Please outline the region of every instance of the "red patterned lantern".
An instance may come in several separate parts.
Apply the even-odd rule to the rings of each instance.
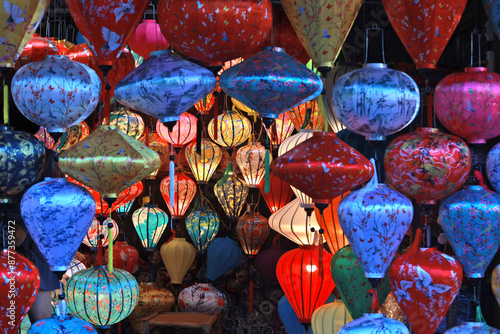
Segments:
[[[167,49],[170,45],[163,35],[160,27],[156,20],[148,19],[142,21],[135,29],[131,35],[128,44],[132,51],[133,51],[141,56],[146,60],[149,56],[150,52]]]
[[[271,170],[269,177],[269,190],[267,193],[265,190],[265,181],[264,179],[260,182],[259,187],[260,192],[262,196],[266,202],[272,214],[276,212],[290,202],[294,194],[289,184],[285,181],[280,178]]]
[[[320,246],[299,246],[299,248],[291,250],[283,255],[278,262],[276,270],[279,283],[288,300],[292,306],[301,323],[310,323],[313,311],[325,303],[335,287],[330,270],[330,263],[333,256],[329,253],[320,249]]]
[[[437,63],[444,49],[457,26],[460,20],[468,0],[444,1],[434,1],[424,0],[420,1],[410,0],[382,0],[384,8],[393,27],[403,44],[415,63],[418,69],[435,68]]]
[[[48,55],[59,55],[59,51],[55,43],[47,39],[37,36],[36,38],[35,36],[30,39],[17,59],[15,63],[16,70],[29,63],[43,60]]]
[[[130,273],[134,273],[134,267],[138,264],[139,256],[139,252],[132,246],[126,241],[116,241],[113,245],[113,267],[116,268],[122,269]],[[108,250],[106,250],[104,258],[107,264],[108,260]]]
[[[160,190],[165,201],[171,214],[172,218],[177,219],[182,219],[185,213],[192,201],[196,193],[196,183],[184,173],[175,173],[174,180],[174,195],[173,206],[171,205],[170,192],[171,183],[170,182],[170,176],[165,177],[160,184]]]
[[[334,254],[339,250],[345,246],[349,245],[349,241],[344,233],[340,224],[337,212],[338,206],[341,200],[345,194],[340,196],[339,196],[329,202],[328,206],[321,215],[316,207],[316,216],[320,227],[324,230],[324,234],[323,234],[325,238],[331,253]]]
[[[420,249],[419,245],[421,241],[421,231],[419,228],[414,242],[409,251],[395,260],[390,267],[389,271],[391,288],[395,295],[401,308],[406,315],[409,322],[416,334],[423,334],[434,333],[446,314],[451,304],[458,293],[462,282],[463,273],[460,264],[453,258],[441,252],[434,248]]]
[[[256,212],[247,212],[239,218],[236,227],[236,233],[237,235],[243,250],[247,255],[254,256],[259,252],[269,233],[270,229],[268,222],[268,219]]]
[[[179,149],[181,148],[195,139],[197,134],[197,118],[193,115],[187,112],[183,112],[180,116],[179,120],[176,122],[171,131],[159,121],[157,121],[156,128],[158,135],[163,139],[169,143],[174,145],[175,148]]]
[[[386,149],[384,161],[385,172],[390,183],[398,190],[424,204],[434,204],[436,200],[446,197],[461,187],[467,179],[471,166],[470,152],[466,143],[456,136],[443,133],[434,128],[418,128],[417,131],[399,136],[392,141]]]

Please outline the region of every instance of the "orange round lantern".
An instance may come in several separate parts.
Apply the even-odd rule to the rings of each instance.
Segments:
[[[349,242],[343,231],[338,219],[337,210],[340,201],[344,195],[341,195],[330,201],[329,200],[328,206],[321,215],[319,211],[316,207],[316,215],[318,222],[320,226],[324,231],[324,236],[325,238],[331,253],[334,254],[339,250],[345,246],[349,245]]]
[[[173,219],[182,219],[184,215],[192,201],[196,193],[196,183],[184,173],[176,173],[174,179],[174,194],[173,205],[171,205],[170,190],[171,185],[171,181],[170,176],[165,177],[160,184],[160,190],[170,212]]]
[[[187,112],[185,112],[180,115],[180,118],[173,127],[171,132],[161,121],[157,121],[156,128],[158,135],[163,139],[174,146],[178,150],[195,139],[197,134],[197,118],[193,115]]]

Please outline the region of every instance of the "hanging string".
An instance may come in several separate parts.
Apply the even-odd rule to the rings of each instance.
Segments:
[[[170,188],[169,186],[170,198],[170,205],[173,209],[174,204],[175,190],[175,167],[174,158],[175,160],[174,149],[172,142],[171,145],[171,153],[169,157],[170,159],[169,168]]]
[[[219,133],[218,126],[218,114],[219,116],[218,105],[217,108],[213,108],[214,110],[214,121],[213,126],[214,124],[214,139],[217,140],[218,138],[218,131]],[[226,96],[226,108],[227,106],[227,94]]]
[[[3,74],[4,78],[3,93],[3,117],[4,125],[10,126],[9,114],[8,109],[9,111],[9,88],[7,84],[7,80],[5,78],[5,70]]]
[[[111,274],[113,271],[113,231],[112,229],[113,225],[111,222],[111,211],[109,214],[108,232],[108,270]]]

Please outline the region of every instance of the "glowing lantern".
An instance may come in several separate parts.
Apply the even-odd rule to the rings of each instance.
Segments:
[[[153,132],[149,132],[149,142],[148,147],[159,155],[161,161],[160,168],[153,172],[148,176],[148,179],[155,179],[159,171],[169,171],[170,169],[169,164],[170,166],[170,161],[171,151],[169,143],[162,139],[157,133]],[[140,138],[140,141],[146,145],[146,137],[145,135]]]
[[[197,146],[196,142],[193,142],[186,147],[185,154],[190,167],[196,180],[200,184],[206,184],[214,173],[222,157],[222,151],[219,147],[208,140],[204,139],[201,141],[200,154],[197,153]]]
[[[383,332],[398,334],[410,334],[410,332],[404,323],[389,318],[380,313],[366,313],[360,318],[354,320],[348,323],[342,327],[338,333],[341,334],[358,334],[356,333],[375,334]]]
[[[196,256],[196,250],[193,245],[186,241],[185,238],[173,238],[170,242],[166,243],[161,246],[160,253],[165,266],[173,284],[181,284],[184,277],[191,266]]]
[[[222,275],[238,266],[241,262],[242,258],[242,252],[235,241],[227,237],[223,238],[215,238],[209,245],[207,249],[207,264],[206,277],[211,280],[214,281]]]
[[[320,130],[324,129],[325,120],[319,111],[317,100],[310,100],[288,111],[287,112],[296,130],[299,131],[302,129],[311,129]]]
[[[238,149],[236,156],[236,161],[243,176],[246,182],[250,188],[257,188],[265,175],[265,162],[266,154],[269,154],[269,164],[272,160],[272,157],[268,150],[265,149],[263,145],[258,142],[246,145]]]
[[[153,250],[168,224],[169,219],[167,214],[156,206],[151,204],[147,204],[134,212],[132,216],[132,221],[144,248],[149,251]]]
[[[213,106],[217,97],[214,94],[214,92],[209,93],[209,94],[199,101],[194,104],[195,108],[199,114],[204,115],[208,115],[210,110]],[[217,91],[217,95],[219,94]],[[220,86],[219,89],[220,91]]]
[[[62,334],[66,333],[83,334],[98,334],[94,327],[88,323],[74,316],[67,315],[63,315],[59,316],[54,313],[51,318],[45,319],[40,320],[33,324],[31,326],[27,333],[28,334]]]
[[[346,306],[342,300],[336,300],[332,303],[325,304],[316,309],[313,313],[311,321],[313,332],[316,334],[337,334],[344,325],[348,322],[352,321],[353,319],[347,310]]]
[[[133,246],[129,245],[127,241],[117,241],[113,243],[113,268],[117,268],[122,269],[130,273],[134,273],[136,265],[138,264],[139,258],[139,253]],[[107,248],[104,258],[107,263],[108,260],[108,250]]]
[[[232,222],[236,222],[239,216],[249,192],[249,188],[246,183],[235,176],[232,169],[232,164],[229,163],[224,177],[219,180],[214,187],[214,192],[226,215]]]
[[[175,173],[174,180],[174,193],[173,206],[171,205],[170,192],[170,176],[165,177],[160,184],[160,191],[169,210],[173,219],[182,219],[184,215],[192,201],[196,193],[196,183],[184,173]]]
[[[156,127],[157,132],[159,136],[167,142],[171,144],[176,148],[180,148],[187,144],[191,142],[196,138],[197,132],[197,118],[188,112],[184,112],[178,117],[180,117],[171,131],[166,127],[159,121],[157,122]]]
[[[279,261],[276,270],[279,282],[284,292],[298,317],[300,322],[307,324],[311,322],[312,313],[320,306],[324,304],[335,287],[329,269],[330,262],[332,257],[330,253],[320,249],[320,246],[299,246],[299,248],[289,251],[282,256]]]
[[[86,121],[81,121],[81,122],[68,128],[64,133],[57,143],[56,150],[59,151],[65,150],[69,148],[82,140],[88,136],[91,132],[89,126],[84,122]]]
[[[53,42],[48,39],[40,37],[32,37],[28,42],[16,60],[15,65],[17,69],[29,63],[35,62],[43,60],[46,56],[51,55],[60,55],[59,51],[57,47]]]
[[[131,50],[135,52],[145,59],[144,60],[148,59],[150,53],[155,51],[167,49],[170,45],[163,35],[160,27],[156,20],[146,19],[137,25],[130,37],[128,44]]]
[[[288,203],[289,203],[293,196],[293,192],[289,184],[285,181],[280,178],[271,170],[269,177],[269,190],[267,193],[265,190],[265,181],[264,179],[260,182],[259,187],[260,193],[266,202],[272,214],[276,212],[282,208]]]
[[[285,112],[280,114],[273,124],[269,128],[265,126],[265,129],[270,140],[272,144],[276,146],[281,144],[284,140],[290,136],[294,129],[294,126],[287,112]]]
[[[116,209],[116,211],[119,215],[123,217],[127,216],[130,211],[132,206],[134,203],[135,199],[132,200],[127,202],[123,204]]]
[[[349,241],[343,231],[339,221],[337,212],[338,206],[344,195],[341,195],[332,200],[328,203],[328,207],[324,210],[322,215],[317,208],[315,209],[318,222],[319,226],[324,230],[324,234],[323,234],[325,238],[331,253],[334,254],[342,248],[348,245]]]
[[[99,266],[88,269],[81,270],[68,279],[66,286],[66,300],[69,311],[73,313],[79,318],[90,323],[100,328],[106,328],[126,318],[133,310],[137,304],[139,295],[139,288],[136,279],[129,273],[121,269],[116,268],[111,272],[103,266]]]
[[[249,119],[239,114],[235,113],[230,110],[226,110],[225,112],[217,117],[217,129],[215,129],[215,125],[214,118],[210,121],[207,128],[210,138],[219,145],[226,148],[230,155],[235,147],[240,145],[247,140],[252,132],[252,126]],[[217,132],[217,136],[215,136],[215,132]]]
[[[124,132],[128,135],[136,139],[138,139],[143,135],[145,128],[144,120],[139,114],[132,112],[127,108],[123,107],[119,107],[118,111],[112,111],[110,115],[110,120],[109,125],[115,126],[120,130]]]
[[[185,221],[186,229],[198,252],[199,251],[204,252],[209,244],[216,236],[219,229],[220,221],[217,213],[208,207],[203,206],[192,211]]]
[[[109,237],[108,232],[108,224],[112,224],[112,235],[114,241],[118,236],[119,231],[118,224],[113,219],[107,218],[101,223],[98,219],[94,219],[86,234],[85,238],[83,239],[83,243],[89,247],[93,249],[97,249],[98,245],[98,240],[100,239],[103,247],[107,246],[109,241],[108,238]]]
[[[239,241],[245,254],[253,257],[259,252],[269,233],[270,229],[268,222],[268,219],[256,212],[247,212],[238,219],[238,223],[236,226],[236,232]]]
[[[198,312],[211,313],[224,311],[227,309],[228,305],[227,297],[219,290],[210,284],[208,283],[197,283],[182,290],[178,296],[178,304],[181,312]]]
[[[480,322],[465,322],[465,323],[456,327],[447,330],[444,334],[499,334],[500,330],[496,328],[488,326],[486,323]]]
[[[90,115],[97,105],[101,87],[101,82],[95,71],[85,65],[70,60],[64,56],[47,56],[44,60],[26,65],[16,72],[12,80],[11,88],[14,102],[23,115],[31,121],[46,128],[48,132],[63,132],[69,127],[82,121]]]

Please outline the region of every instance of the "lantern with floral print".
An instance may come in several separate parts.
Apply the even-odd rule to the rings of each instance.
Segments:
[[[317,100],[310,100],[288,111],[287,112],[296,130],[299,131],[302,129],[309,129],[320,130],[320,131],[324,129],[325,121],[324,117],[320,114],[318,105]]]
[[[444,334],[500,334],[500,330],[496,328],[488,326],[485,322],[466,322],[463,324],[452,328],[446,331]]]
[[[216,236],[219,230],[220,221],[216,212],[207,206],[203,206],[193,210],[186,219],[185,226],[186,224],[186,229],[191,238],[198,252],[205,252],[208,245]]]
[[[294,125],[287,112],[285,112],[280,114],[273,124],[269,127],[264,126],[272,145],[279,146],[284,140],[290,136],[294,129]]]
[[[178,296],[178,304],[180,312],[200,312],[209,313],[225,311],[228,306],[227,297],[220,291],[209,283],[195,283],[195,284],[182,290]]]
[[[367,313],[362,317],[354,320],[348,323],[342,327],[338,333],[341,334],[357,334],[361,333],[366,334],[377,334],[381,333],[386,334],[410,334],[410,332],[404,323],[399,321],[388,318],[380,313]]]
[[[120,130],[124,132],[128,135],[138,140],[143,135],[145,128],[144,120],[140,115],[131,111],[127,108],[121,105],[116,111],[112,111],[110,115],[110,120],[109,125],[115,126]]]
[[[171,241],[165,243],[161,246],[160,253],[165,266],[173,284],[182,284],[183,279],[190,267],[191,267],[196,256],[196,250],[193,245],[185,240],[185,238],[178,238],[174,237]]]
[[[161,237],[168,223],[169,219],[167,213],[152,204],[147,204],[134,212],[132,216],[132,221],[144,248],[149,251],[152,251]]]
[[[210,138],[219,145],[227,149],[230,155],[236,146],[239,146],[247,140],[252,132],[252,125],[249,119],[244,116],[227,109],[223,114],[217,116],[217,128],[215,128],[215,123],[214,118],[210,121],[207,128]],[[215,135],[217,131],[217,136]]]
[[[28,331],[27,334],[62,334],[66,333],[83,334],[99,334],[92,325],[72,315],[63,315],[59,316],[54,314],[49,318],[40,320],[33,324]]]
[[[208,140],[204,139],[201,142],[200,153],[197,152],[197,143],[193,142],[186,147],[185,152],[188,163],[198,184],[206,184],[212,176],[220,162],[222,158],[222,151],[219,147]]]
[[[33,36],[28,42],[20,54],[15,63],[16,70],[27,64],[33,62],[42,61],[46,56],[51,55],[60,55],[59,51],[55,43],[46,38],[41,37],[39,36]]]
[[[170,192],[170,176],[165,177],[160,184],[160,191],[173,219],[182,219],[193,199],[196,193],[196,183],[184,173],[180,172],[176,172],[174,178],[174,194],[173,205],[171,205]]]
[[[178,150],[195,139],[197,134],[197,118],[188,112],[183,112],[179,117],[179,119],[174,126],[171,131],[159,121],[157,122],[156,127],[157,132],[159,136],[167,142],[171,144]]]
[[[168,48],[170,44],[165,38],[158,23],[153,19],[145,19],[136,26],[129,39],[128,44],[132,51],[133,51],[145,59],[144,60],[148,59],[150,53],[156,51],[160,50],[164,50]]]
[[[252,257],[258,254],[266,239],[270,231],[270,228],[268,223],[268,219],[256,212],[247,212],[239,218],[236,227],[236,233],[244,253]]]
[[[226,215],[230,220],[232,222],[236,222],[239,216],[249,192],[249,188],[247,184],[235,176],[232,169],[232,165],[230,162],[226,169],[225,175],[218,181],[214,187],[214,192]]]
[[[276,212],[282,208],[289,203],[293,196],[293,192],[289,184],[285,181],[280,178],[271,170],[269,176],[269,190],[270,191],[266,192],[264,179],[260,182],[259,187],[260,193],[266,202],[271,213],[272,214]]]
[[[132,246],[126,241],[117,241],[113,243],[113,268],[117,268],[122,269],[130,273],[135,273],[135,268],[138,263],[139,259],[139,252]],[[104,260],[108,263],[108,248],[104,255]]]
[[[107,246],[109,242],[108,237],[109,239],[108,229],[110,224],[112,225],[111,230],[112,230],[113,242],[117,238],[119,233],[119,229],[118,225],[115,220],[108,217],[101,223],[96,217],[89,228],[85,237],[82,242],[87,246],[93,249],[93,250],[97,250],[98,244],[98,240],[100,240],[103,247]]]
[[[264,177],[266,170],[265,165],[266,155],[270,156],[267,160],[271,163],[272,157],[268,150],[265,149],[263,145],[258,142],[246,145],[238,149],[236,155],[236,161],[243,176],[246,182],[250,188],[257,188]]]

